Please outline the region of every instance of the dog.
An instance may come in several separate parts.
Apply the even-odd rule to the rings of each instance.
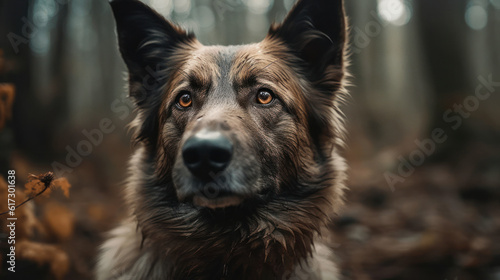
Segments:
[[[347,22],[342,0],[299,0],[281,24],[273,24],[264,40],[255,44],[235,46],[204,46],[191,34],[178,27],[138,0],[115,0],[110,3],[116,21],[119,49],[128,70],[129,93],[136,106],[137,115],[131,124],[136,151],[130,161],[130,176],[126,191],[127,217],[110,235],[101,248],[96,273],[98,279],[339,279],[331,247],[330,222],[343,203],[346,175],[346,165],[341,155],[344,144],[344,122],[340,108],[346,97],[346,54]]]

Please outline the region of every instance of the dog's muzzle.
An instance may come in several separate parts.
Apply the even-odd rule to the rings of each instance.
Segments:
[[[198,206],[212,208],[212,209],[221,208],[238,205],[242,202],[242,198],[223,192],[217,184],[210,184],[210,182],[216,181],[218,174],[225,170],[230,163],[233,155],[233,145],[230,140],[218,131],[203,129],[187,139],[182,148],[182,156],[184,164],[193,175],[203,182],[208,184],[208,194],[201,193],[194,196],[193,203]]]
[[[223,134],[217,131],[201,130],[187,140],[182,149],[182,154],[185,166],[188,168],[193,175],[204,181],[212,180],[217,174],[225,169],[229,164],[231,160],[233,152],[233,145]]]

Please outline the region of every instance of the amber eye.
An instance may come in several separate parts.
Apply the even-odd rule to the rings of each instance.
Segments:
[[[271,91],[264,89],[260,89],[257,95],[257,102],[261,104],[268,104],[272,102],[274,98],[274,97]]]
[[[181,108],[187,108],[191,106],[192,104],[192,98],[190,93],[186,92],[182,93],[181,93],[178,98],[177,103]]]

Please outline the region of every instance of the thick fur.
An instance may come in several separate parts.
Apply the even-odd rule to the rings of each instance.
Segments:
[[[111,2],[117,25],[120,50],[129,71],[130,96],[137,104],[137,116],[132,125],[137,148],[130,162],[130,176],[126,197],[130,217],[112,232],[102,247],[97,269],[97,279],[337,279],[333,255],[329,247],[330,235],[327,228],[330,219],[342,204],[346,167],[339,152],[343,145],[344,127],[339,107],[346,95],[344,87],[345,69],[346,22],[342,0],[303,0],[298,2],[282,24],[272,26],[267,37],[261,43],[239,46],[203,46],[191,35],[170,23],[145,5],[135,0],[116,0]],[[196,179],[183,164],[181,148],[188,137],[203,129],[221,130],[233,142],[235,151],[230,165],[208,183]],[[233,193],[245,199],[240,205],[214,210],[193,205],[193,196],[199,193],[207,195],[207,185],[215,186],[218,193]],[[253,97],[259,88],[267,88],[275,94],[275,99],[268,107],[255,104]],[[176,96],[187,91],[193,95],[193,106],[187,110],[176,108]]]

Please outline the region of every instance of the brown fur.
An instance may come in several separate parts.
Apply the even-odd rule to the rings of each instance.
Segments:
[[[130,163],[130,179],[127,189],[127,203],[130,217],[111,233],[102,250],[97,269],[97,279],[337,279],[333,256],[328,247],[329,239],[328,222],[342,204],[346,166],[339,153],[344,132],[339,106],[346,94],[344,87],[346,27],[342,0],[300,0],[282,25],[273,26],[265,39],[260,43],[242,46],[203,46],[195,38],[169,23],[136,0],[114,0],[112,4],[117,21],[121,52],[129,70],[130,93],[138,108],[138,114],[132,125],[135,135],[137,149]],[[193,195],[204,192],[207,185],[192,176],[183,164],[181,148],[190,136],[206,128],[223,132],[234,144],[235,153],[228,168],[212,177],[219,191],[233,193],[245,200],[239,206],[214,210],[193,205]],[[276,101],[265,107],[253,104],[252,97],[258,88],[268,88],[276,94]],[[195,99],[190,110],[175,109],[176,96],[183,91],[190,91]]]

